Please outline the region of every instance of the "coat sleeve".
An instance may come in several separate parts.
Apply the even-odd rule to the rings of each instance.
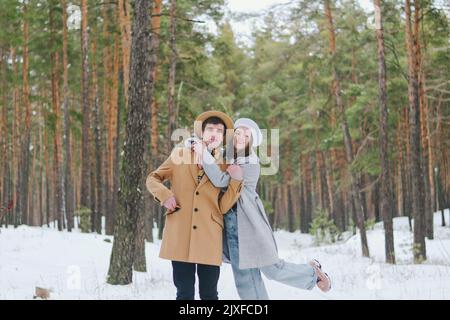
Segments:
[[[219,166],[215,163],[214,158],[206,151],[203,157],[203,168],[206,174],[213,185],[218,188],[225,188],[229,185],[231,177],[226,171],[222,171]]]
[[[162,205],[166,200],[172,196],[174,196],[173,192],[164,185],[163,182],[172,178],[173,169],[174,163],[172,162],[171,155],[170,157],[155,170],[148,175],[146,179],[146,186],[149,192],[153,195],[154,199]]]
[[[243,187],[248,188],[252,190],[256,190],[256,186],[259,179],[260,173],[260,164],[246,164],[240,166],[243,170],[243,180],[241,181],[236,180],[229,177],[230,181],[227,189],[225,193],[221,193],[222,198],[220,200],[219,205],[222,213],[225,214],[229,211],[239,198]],[[206,171],[207,165],[204,164],[205,173]],[[217,166],[217,170],[221,171],[220,170]]]
[[[225,193],[221,192],[219,196],[219,206],[222,214],[226,214],[233,206],[236,203],[240,196],[244,182],[243,180],[238,180],[231,178],[230,177],[230,182],[226,191]]]

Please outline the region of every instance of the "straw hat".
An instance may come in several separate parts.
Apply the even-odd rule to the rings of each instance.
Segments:
[[[212,111],[207,111],[200,114],[196,119],[194,123],[194,132],[197,137],[201,137],[202,135],[202,125],[205,120],[212,117],[217,117],[221,119],[224,123],[225,125],[225,133],[226,133],[230,132],[226,129],[233,129],[233,121],[229,116],[224,113],[219,111],[211,110]],[[224,139],[224,146],[228,140],[229,139]]]

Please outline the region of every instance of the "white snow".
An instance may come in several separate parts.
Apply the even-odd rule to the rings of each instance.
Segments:
[[[16,229],[0,227],[0,299],[32,299],[36,286],[52,289],[50,299],[175,299],[175,289],[172,283],[171,262],[158,258],[160,242],[146,244],[147,273],[135,272],[132,285],[116,286],[106,284],[106,280],[112,244],[110,236],[72,232],[60,232],[53,228],[20,226]],[[384,264],[384,235],[382,224],[376,224],[373,230],[368,230],[368,239],[371,258],[362,258],[359,235],[354,236],[348,235],[347,239],[336,244],[323,246],[314,246],[310,235],[280,231],[275,232],[280,255],[285,260],[298,263],[305,263],[312,258],[318,259],[332,279],[332,290],[325,294],[316,288],[309,291],[294,288],[265,279],[266,286],[272,299],[450,299],[450,244],[449,209],[445,212],[447,227],[441,227],[441,213],[435,213],[435,240],[427,240],[427,250],[428,260],[420,265],[412,264],[412,234],[409,230],[408,219],[404,217],[394,219],[394,235],[397,265]],[[219,284],[219,295],[221,299],[239,299],[234,284],[231,268],[228,264],[223,264]]]

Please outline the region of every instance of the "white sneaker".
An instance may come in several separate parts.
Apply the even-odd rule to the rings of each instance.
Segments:
[[[322,267],[318,260],[314,259],[309,262],[309,263],[314,269],[317,275],[317,286],[321,291],[326,292],[330,290],[331,288],[331,280],[327,273],[322,272]]]

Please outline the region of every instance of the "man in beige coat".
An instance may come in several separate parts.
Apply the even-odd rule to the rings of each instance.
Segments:
[[[237,166],[227,166],[221,157],[219,147],[226,144],[226,129],[233,129],[233,121],[226,114],[216,111],[207,111],[198,116],[194,126],[195,133],[214,156],[220,165],[222,170],[230,173],[231,181],[226,192],[222,192],[219,188],[214,187],[205,174],[201,165],[197,163],[195,153],[190,148],[178,147],[173,150],[169,158],[157,169],[149,174],[146,181],[146,186],[155,199],[167,209],[162,242],[159,257],[172,261],[174,283],[177,289],[177,300],[193,300],[195,295],[195,276],[196,270],[199,280],[199,291],[201,300],[214,300],[218,299],[217,287],[222,259],[222,248],[223,216],[236,202],[240,195],[242,187],[242,170]],[[171,183],[170,190],[162,183],[168,179]]]

